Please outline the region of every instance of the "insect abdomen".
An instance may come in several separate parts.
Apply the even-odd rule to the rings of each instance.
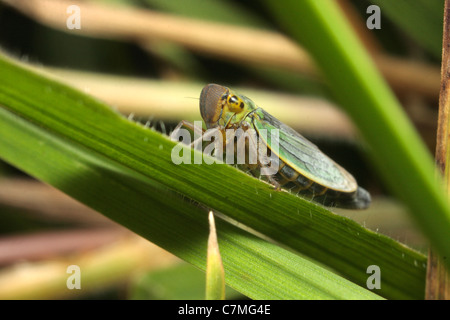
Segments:
[[[279,183],[282,188],[297,194],[310,197],[315,201],[324,205],[352,209],[363,209],[369,206],[371,200],[368,192],[359,186],[356,191],[350,192],[344,192],[327,188],[307,178],[280,160],[280,168],[274,178]]]

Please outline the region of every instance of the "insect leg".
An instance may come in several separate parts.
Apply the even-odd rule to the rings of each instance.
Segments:
[[[275,190],[280,191],[282,186],[275,180],[274,175],[269,172],[271,172],[269,164],[271,159],[267,155],[267,149],[266,147],[265,152],[260,150],[260,145],[258,145],[258,139],[256,134],[250,134],[248,139],[249,153],[252,152],[256,153],[257,162],[261,169],[260,170],[261,174],[266,176],[269,183],[273,186]],[[250,154],[249,157],[250,159]]]

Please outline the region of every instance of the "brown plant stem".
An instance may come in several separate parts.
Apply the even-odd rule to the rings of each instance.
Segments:
[[[448,146],[449,142],[449,119],[448,115],[449,111],[450,95],[450,34],[449,30],[450,24],[450,0],[445,1],[444,17],[443,40],[441,75],[441,86],[439,102],[439,112],[436,149],[436,161],[439,172],[443,175],[448,193],[450,189],[449,186],[450,181],[448,168],[449,164],[449,150]],[[444,259],[450,259],[450,257],[439,257],[433,248],[429,248],[426,282],[426,287],[425,298],[428,300],[446,300],[450,299],[450,278],[449,273],[444,264]]]

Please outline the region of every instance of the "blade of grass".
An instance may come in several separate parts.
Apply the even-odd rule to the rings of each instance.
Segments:
[[[390,298],[423,298],[425,268],[426,260],[424,256],[391,239],[367,230],[355,222],[332,213],[319,205],[305,200],[284,191],[274,192],[271,186],[227,165],[174,165],[171,159],[171,150],[175,144],[166,137],[127,120],[98,101],[64,85],[32,72],[0,55],[0,105],[4,106],[4,123],[1,128],[4,138],[1,142],[0,155],[7,160],[7,150],[12,164],[21,163],[19,167],[54,185],[134,231],[152,239],[155,243],[170,242],[164,247],[171,252],[180,245],[188,247],[193,246],[192,241],[207,231],[206,216],[193,220],[194,213],[186,214],[186,208],[165,192],[157,191],[163,186],[206,205],[298,252],[326,264],[364,287],[367,279],[366,268],[375,263],[380,267],[383,273],[383,284],[379,293]],[[57,138],[81,146],[86,150],[90,150],[89,156],[101,155],[103,160],[94,158],[96,166],[85,167],[80,163],[71,164],[70,156],[58,161],[59,155],[53,155],[44,148],[49,141]],[[19,129],[13,130],[13,124],[20,125],[20,119],[45,131],[46,139],[29,141],[34,135],[21,136]],[[225,267],[229,258],[239,260],[240,253],[225,255],[222,240],[221,251]],[[204,258],[205,249],[188,254],[199,265],[197,256]],[[54,166],[60,162],[73,167],[57,173]],[[170,234],[180,232],[187,237],[167,240]],[[102,199],[104,190],[114,195],[113,199]],[[175,216],[169,217],[166,202],[174,202],[170,212]],[[237,262],[233,273],[240,273],[240,266]],[[275,263],[278,267],[289,268],[293,266]],[[71,155],[75,161],[78,150],[73,150]],[[137,215],[128,216],[132,209],[138,211]],[[167,221],[179,225],[173,229]],[[192,233],[184,230],[187,226],[193,229]],[[47,158],[56,164],[45,163]],[[119,176],[108,177],[117,171]],[[245,240],[245,236],[239,236],[240,242]],[[19,151],[25,154],[13,156]],[[118,198],[118,190],[124,193]],[[59,149],[65,147],[60,141]],[[124,206],[125,193],[128,200]],[[218,231],[225,227],[217,226]],[[59,150],[55,145],[54,152]]]
[[[208,241],[207,265],[206,270],[206,300],[225,300],[225,276],[217,238],[216,230],[213,212],[210,210],[208,217],[209,222],[210,230]]]
[[[379,172],[390,187],[405,203],[424,232],[443,256],[450,257],[450,247],[447,242],[450,237],[450,210],[447,199],[442,190],[442,185],[436,181],[434,167],[431,157],[390,90],[386,85],[370,58],[357,39],[333,1],[316,1],[307,0],[303,1],[266,2],[279,20],[297,40],[301,41],[310,51],[324,72],[337,99],[353,119],[372,149],[372,157],[376,164]],[[315,30],[309,33],[305,30]]]
[[[0,139],[0,154],[3,159],[44,181],[51,184],[181,258],[204,270],[206,266],[206,240],[208,236],[208,227],[206,213],[199,207],[186,201],[149,179],[145,176],[77,143],[71,141],[20,117],[4,108],[0,108],[0,134],[4,139]],[[223,221],[217,221],[218,236],[222,243],[221,248],[228,284],[249,297],[257,299],[379,299],[377,295],[346,280],[301,257],[249,234]],[[115,114],[116,120],[123,120]],[[127,153],[122,153],[121,157],[126,157]]]

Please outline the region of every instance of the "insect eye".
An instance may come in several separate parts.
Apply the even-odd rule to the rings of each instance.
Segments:
[[[233,95],[229,97],[229,101],[227,101],[231,104],[237,104],[238,102],[238,98],[234,95]]]
[[[244,102],[239,97],[235,95],[230,95],[232,96],[229,96],[227,101],[231,109],[232,109],[236,112],[238,112],[244,109]]]

